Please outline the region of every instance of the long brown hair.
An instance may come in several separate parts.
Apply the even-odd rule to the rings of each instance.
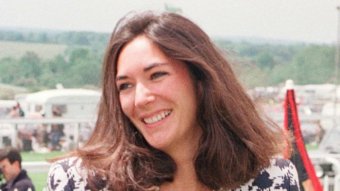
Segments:
[[[158,14],[151,12],[144,12],[138,14],[128,15],[119,21],[111,36],[106,53],[103,68],[103,76],[102,97],[95,129],[87,144],[77,151],[77,155],[82,158],[84,167],[95,172],[97,176],[90,176],[89,179],[93,187],[99,186],[94,184],[99,177],[104,177],[104,184],[114,190],[146,190],[154,186],[160,185],[166,181],[172,181],[176,166],[173,160],[165,153],[155,149],[150,146],[136,128],[123,113],[119,101],[118,91],[115,84],[117,59],[124,46],[138,36],[145,35],[169,57],[184,62],[188,67],[193,76],[199,91],[199,102],[197,119],[203,132],[194,164],[198,179],[210,189],[227,188],[234,188],[244,183],[258,174],[261,169],[269,165],[271,157],[277,153],[279,143],[277,133],[274,128],[269,128],[265,121],[260,116],[253,103],[237,79],[229,63],[203,30],[190,20],[180,15],[172,13],[164,13]]]

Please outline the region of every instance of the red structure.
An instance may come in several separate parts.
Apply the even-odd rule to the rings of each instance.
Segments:
[[[295,93],[291,81],[291,85],[287,85],[287,89],[284,106],[284,128],[294,136],[292,144],[292,148],[293,150],[290,159],[295,165],[297,169],[299,175],[300,181],[305,181],[302,179],[310,179],[315,191],[321,191],[323,190],[319,180],[315,172],[313,164],[312,164],[307,152],[305,146],[301,131],[299,118],[298,117],[298,112],[295,99]]]

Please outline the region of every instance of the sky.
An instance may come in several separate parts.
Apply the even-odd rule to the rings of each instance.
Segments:
[[[322,43],[333,44],[337,42],[338,35],[338,26],[340,11],[336,10],[340,4],[340,0],[95,0],[0,0],[0,27],[18,27],[38,29],[50,29],[80,31],[111,32],[116,22],[127,13],[134,11],[152,10],[159,11],[165,11],[165,5],[182,9],[182,14],[192,20],[200,26],[212,37],[231,37],[254,38],[262,38],[271,40],[304,42],[311,43]]]

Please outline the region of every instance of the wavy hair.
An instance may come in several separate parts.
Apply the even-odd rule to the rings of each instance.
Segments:
[[[144,35],[163,51],[166,56],[181,61],[186,64],[193,76],[199,92],[199,104],[197,114],[197,119],[203,133],[200,140],[194,164],[198,180],[211,189],[226,188],[234,188],[246,182],[257,175],[261,169],[269,165],[271,159],[279,150],[280,141],[278,132],[274,128],[270,128],[260,115],[252,101],[237,79],[230,65],[223,54],[214,44],[205,32],[197,25],[183,16],[173,13],[165,13],[143,12],[135,14],[129,14],[120,20],[114,29],[107,48],[103,65],[102,96],[100,103],[98,117],[94,131],[86,145],[77,151],[77,155],[82,158],[84,167],[94,171],[95,175],[89,177],[89,181],[94,189],[105,185],[109,188],[116,191],[135,190],[148,190],[154,186],[158,186],[167,181],[172,181],[176,167],[175,162],[165,153],[151,147],[128,118],[123,114],[119,100],[118,91],[115,84],[117,61],[122,48],[138,36]],[[98,177],[102,178],[101,184],[98,183]]]

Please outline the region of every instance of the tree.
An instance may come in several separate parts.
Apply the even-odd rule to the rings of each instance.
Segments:
[[[256,58],[256,62],[258,66],[262,69],[268,68],[272,68],[275,64],[275,61],[273,57],[270,53],[266,52],[262,52],[258,54]]]
[[[2,83],[13,84],[15,84],[15,82],[17,78],[17,71],[19,67],[18,61],[11,57],[7,57],[0,60],[0,72],[1,70],[0,80]]]
[[[322,83],[331,82],[334,78],[334,61],[335,55],[334,48],[327,46],[322,46],[312,45],[300,50],[293,59],[292,63],[295,69],[295,79],[297,83],[302,84],[307,84],[314,83],[318,84]]]
[[[41,75],[41,61],[37,54],[33,52],[26,52],[21,58],[19,62],[20,62],[22,69],[23,67],[24,76],[27,77],[37,77]]]

